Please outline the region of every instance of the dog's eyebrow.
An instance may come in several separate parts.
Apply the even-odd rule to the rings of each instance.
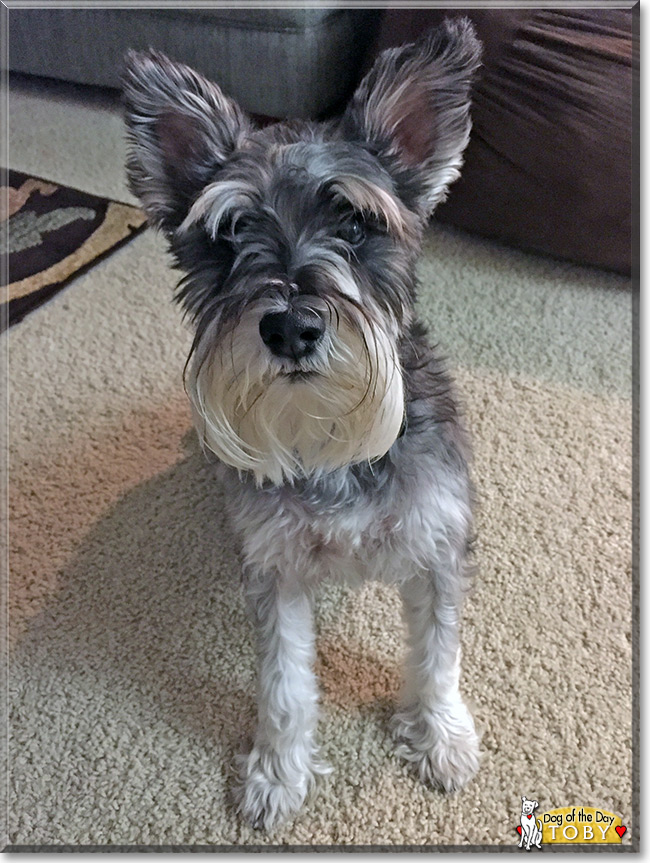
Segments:
[[[217,234],[220,222],[226,214],[232,214],[236,211],[249,208],[255,202],[257,191],[255,187],[240,180],[222,180],[210,184],[203,190],[190,209],[188,214],[180,226],[179,232],[187,231],[190,227],[203,219],[207,230],[214,238]]]
[[[325,186],[326,190],[344,199],[356,209],[368,212],[384,220],[388,228],[394,232],[402,240],[409,232],[409,218],[402,205],[389,193],[376,184],[358,175],[352,174],[337,174],[335,178],[328,180]]]

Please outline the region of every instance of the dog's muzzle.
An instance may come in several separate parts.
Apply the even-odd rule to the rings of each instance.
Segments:
[[[267,313],[263,316],[259,325],[261,339],[274,356],[281,358],[289,358],[296,361],[312,354],[322,339],[326,328],[325,320],[318,312],[312,309],[298,309],[290,308],[284,311]]]

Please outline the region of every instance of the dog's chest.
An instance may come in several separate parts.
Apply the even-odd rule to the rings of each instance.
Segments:
[[[375,487],[330,489],[328,495],[319,490],[296,492],[293,488],[268,494],[246,488],[233,499],[233,514],[236,526],[242,536],[244,557],[248,564],[266,570],[270,568],[314,582],[330,578],[352,581],[371,577],[393,582],[408,577],[415,568],[428,567],[447,549],[454,536],[464,534],[470,514],[464,491],[442,474],[432,481],[420,475],[417,482],[405,482],[403,476]]]
[[[354,508],[344,513],[325,515],[307,520],[298,516],[294,523],[295,539],[316,563],[324,564],[352,559],[360,561],[388,551],[399,542],[402,527],[396,515],[388,514],[380,507],[371,506],[367,509]]]
[[[380,505],[354,506],[342,511],[314,514],[293,502],[290,506],[282,507],[255,530],[245,530],[244,544],[249,556],[260,562],[264,560],[265,568],[270,563],[281,572],[298,572],[302,578],[312,581],[333,578],[346,580],[378,576],[402,541],[403,527],[395,516],[385,513]]]

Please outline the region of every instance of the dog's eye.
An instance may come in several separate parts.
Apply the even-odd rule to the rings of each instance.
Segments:
[[[232,235],[236,237],[239,236],[246,231],[246,230],[250,225],[250,219],[244,216],[240,216],[233,221],[231,227],[231,231]]]
[[[339,225],[337,231],[337,237],[343,240],[351,246],[359,246],[365,238],[365,227],[362,219],[358,216],[351,216]]]
[[[235,243],[242,235],[249,223],[249,220],[242,216],[235,218],[230,217],[222,221],[219,228],[219,237],[229,243]]]

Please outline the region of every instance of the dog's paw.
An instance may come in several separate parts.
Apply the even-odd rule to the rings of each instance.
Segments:
[[[420,705],[406,708],[393,717],[393,733],[398,743],[397,754],[415,765],[423,783],[433,785],[449,793],[460,790],[473,778],[479,767],[479,739],[475,731],[473,719],[461,700],[452,704],[438,706],[434,711]]]
[[[240,775],[241,779],[239,811],[253,828],[269,831],[295,815],[299,811],[317,776],[331,772],[331,768],[319,762],[312,754],[293,750],[281,753],[266,747],[255,747],[248,756],[240,756]]]

